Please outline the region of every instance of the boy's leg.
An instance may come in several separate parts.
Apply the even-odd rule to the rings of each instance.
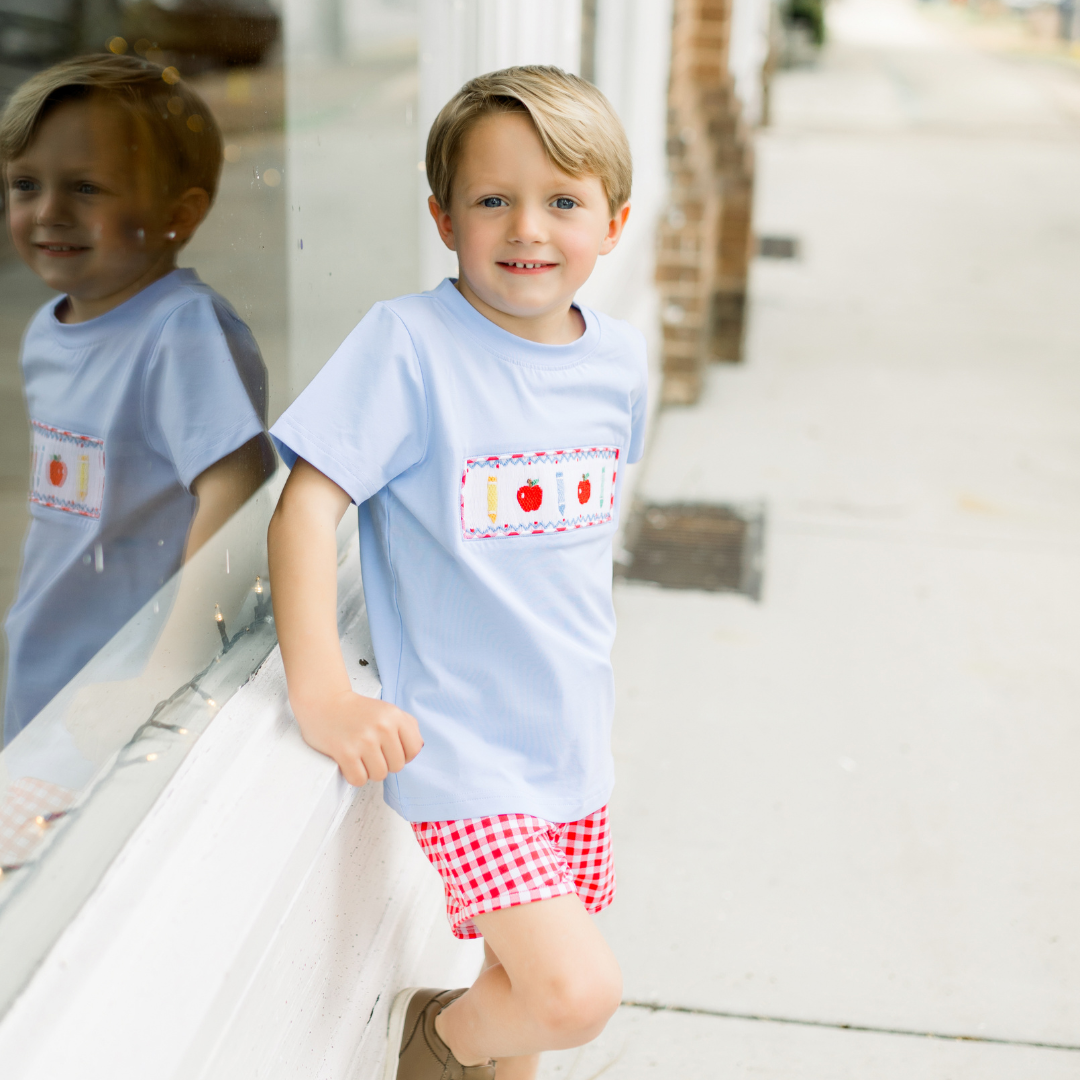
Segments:
[[[497,1080],[535,1080],[539,1065],[540,1056],[538,1053],[523,1056],[511,1057],[505,1057],[496,1061],[496,1072]],[[485,959],[482,972],[501,963],[489,944],[485,939],[484,944]]]
[[[621,1000],[621,975],[613,954],[577,896],[567,895],[474,916],[473,921],[500,962],[484,969],[471,989],[438,1014],[435,1029],[460,1063],[470,1066],[493,1059],[523,1058],[547,1050],[574,1047],[590,1041],[601,1032]]]

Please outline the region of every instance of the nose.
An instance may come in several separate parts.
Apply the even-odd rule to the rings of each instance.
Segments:
[[[519,203],[511,216],[510,227],[511,233],[510,238],[512,242],[527,244],[543,243],[547,240],[542,209],[526,203]]]
[[[36,201],[34,217],[35,224],[44,227],[64,227],[71,223],[65,198],[62,191],[55,188],[45,187]]]

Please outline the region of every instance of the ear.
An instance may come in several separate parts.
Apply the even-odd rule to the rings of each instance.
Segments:
[[[449,212],[440,207],[433,194],[428,200],[428,207],[443,242],[448,249],[452,251],[456,250],[452,221]]]
[[[166,225],[166,237],[179,245],[186,243],[192,236],[207,214],[211,201],[208,192],[201,188],[192,187],[179,196],[174,204]]]
[[[631,208],[630,203],[626,201],[609,222],[607,233],[600,244],[599,255],[605,255],[611,252],[619,242],[627,221]]]

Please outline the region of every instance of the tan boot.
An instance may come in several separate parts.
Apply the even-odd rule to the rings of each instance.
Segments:
[[[388,1027],[388,1051],[384,1080],[495,1080],[495,1062],[467,1067],[460,1064],[436,1032],[435,1019],[439,1012],[465,993],[467,989],[443,990],[420,988],[408,988],[397,994],[391,1009]]]

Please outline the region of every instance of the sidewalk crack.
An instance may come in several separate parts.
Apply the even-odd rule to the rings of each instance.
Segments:
[[[1080,1052],[1080,1045],[1036,1040],[1014,1039],[982,1035],[928,1031],[880,1026],[731,1011],[631,1000],[623,1000],[622,1007],[658,1012],[670,1012],[716,1018],[820,1028],[907,1037],[967,1042]]]

